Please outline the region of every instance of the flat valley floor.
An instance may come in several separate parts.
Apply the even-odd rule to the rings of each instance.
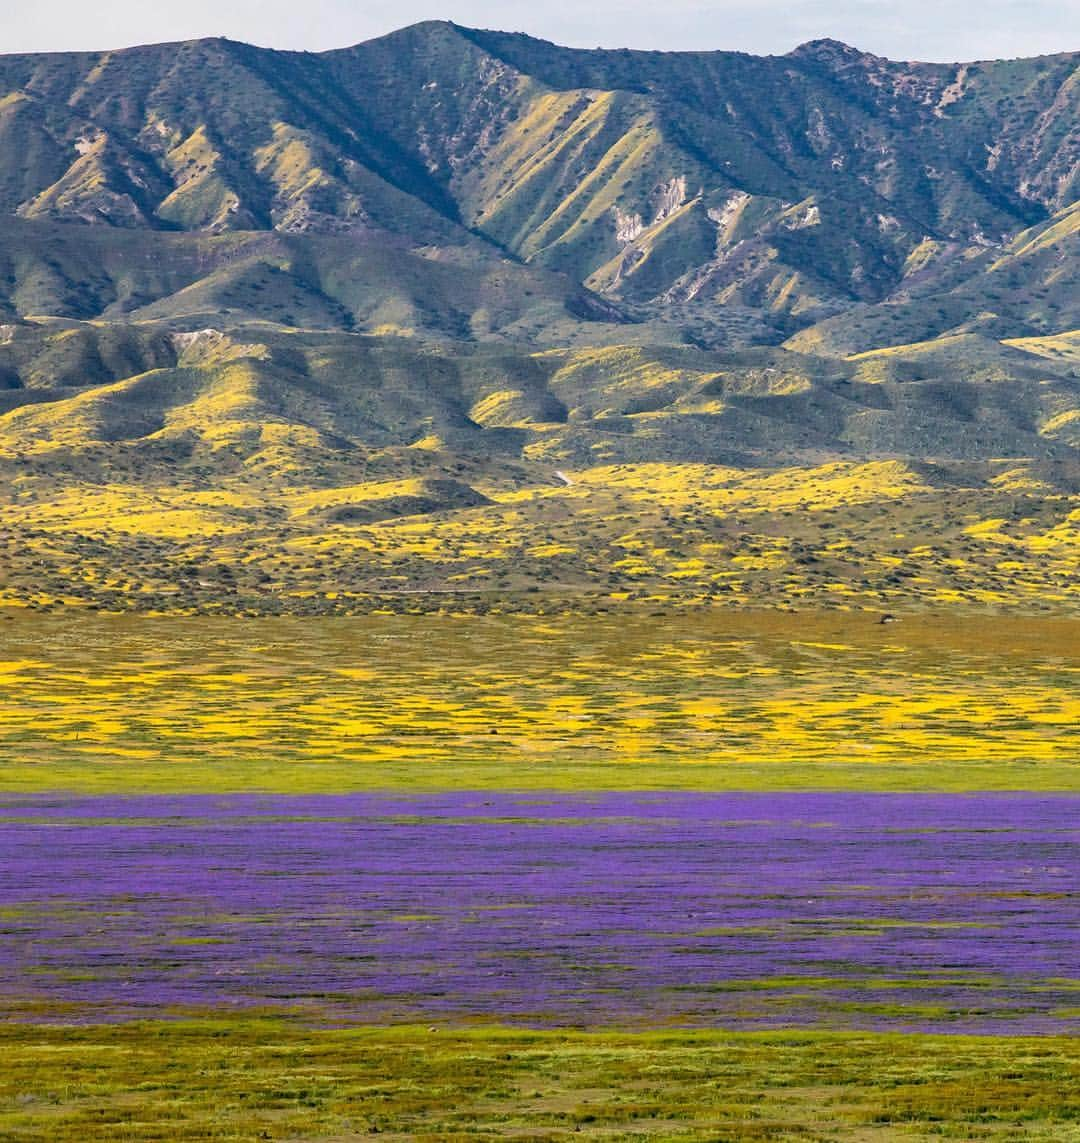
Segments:
[[[867,612],[625,611],[594,615],[215,619],[13,613],[0,624],[0,1052],[0,1140],[477,1139],[830,1140],[953,1139],[1076,1140],[1080,1135],[1080,901],[1079,800],[1080,620],[922,613],[890,624]]]

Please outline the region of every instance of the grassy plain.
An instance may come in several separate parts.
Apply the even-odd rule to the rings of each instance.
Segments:
[[[394,788],[713,789],[819,788],[965,790],[1076,790],[1080,713],[1080,619],[1046,616],[912,614],[883,625],[877,612],[740,612],[718,608],[668,609],[624,603],[602,614],[369,616],[349,618],[163,618],[13,611],[0,625],[0,787],[6,791],[164,792],[262,789],[283,792]]]
[[[342,1031],[306,1029],[267,1018],[73,1028],[0,1026],[4,1067],[0,1075],[0,1129],[5,1140],[92,1143],[99,1140],[346,1140],[376,1136],[390,1140],[631,1140],[744,1141],[769,1140],[1076,1140],[1080,1115],[1080,1064],[1067,1039],[786,1033],[754,1034],[660,1032],[645,1034],[397,1027]]]
[[[1066,616],[923,611],[883,625],[878,610],[782,612],[616,599],[587,613],[543,599],[544,614],[458,614],[448,598],[441,614],[316,617],[133,616],[11,608],[0,622],[0,783],[5,799],[62,789],[86,792],[479,788],[1076,790],[1080,620]],[[256,1014],[68,1027],[12,1014],[0,1027],[0,1138],[15,1143],[217,1140],[569,1140],[959,1140],[1075,1142],[1080,1114],[1080,1083],[1073,1041],[1059,1037],[651,1031],[538,1031],[448,1024],[333,1030]]]
[[[0,687],[0,789],[5,800],[63,789],[82,793],[480,789],[658,789],[1077,790],[1080,731],[1080,618],[1076,618],[1077,495],[1026,465],[1001,462],[964,486],[900,462],[842,463],[773,471],[651,464],[567,466],[564,484],[464,474],[487,502],[471,508],[424,504],[445,493],[392,464],[361,485],[332,473],[313,488],[294,440],[281,445],[296,478],[245,467],[234,480],[174,485],[122,479],[89,491],[28,470],[7,488],[0,551]],[[1057,1038],[804,1033],[542,1032],[487,1026],[312,1028],[267,1015],[91,1026],[0,1023],[0,1139],[14,1141],[344,1139],[697,1140],[1077,1140],[1079,1083],[1073,1043]]]

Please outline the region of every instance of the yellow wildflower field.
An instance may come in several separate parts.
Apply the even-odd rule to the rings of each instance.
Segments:
[[[1075,789],[1080,741],[1080,620],[1048,617],[971,617],[926,613],[883,624],[876,613],[645,609],[623,602],[606,614],[365,616],[325,618],[183,618],[14,613],[0,628],[0,781],[5,789],[149,790],[341,790],[384,787],[1042,789]]]

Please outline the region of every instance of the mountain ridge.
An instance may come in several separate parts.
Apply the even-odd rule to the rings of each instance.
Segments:
[[[521,589],[697,591],[696,598],[870,600],[898,606],[911,596],[1001,603],[1014,583],[1025,598],[1067,600],[1080,478],[1080,54],[955,65],[897,63],[823,39],[781,56],[567,49],[523,36],[430,22],[330,53],[279,52],[219,38],[100,53],[0,57],[0,503],[10,574],[0,566],[0,599],[70,598],[116,607],[200,607],[222,595],[256,609],[335,608],[335,576],[353,601],[396,590]]]
[[[600,45],[593,47],[564,45],[530,33],[493,28],[480,28],[443,18],[429,18],[413,22],[366,39],[323,49],[280,48],[224,35],[210,35],[168,40],[142,42],[117,48],[0,51],[0,58],[97,57],[165,48],[218,44],[231,44],[280,55],[303,56],[326,56],[349,51],[366,45],[394,39],[402,34],[439,29],[466,34],[495,35],[557,48],[561,51],[578,53],[609,52],[657,56],[727,55],[754,58],[780,59],[818,49],[842,51],[895,63],[911,63],[934,67],[946,67],[980,63],[1052,59],[1080,54],[1080,49],[1009,57],[979,57],[940,61],[895,57],[870,51],[831,35],[814,36],[797,44],[786,52],[760,53],[720,46],[700,49],[650,49]]]
[[[981,290],[1020,236],[1043,226],[1058,257],[1072,258],[1071,210],[1080,173],[1080,134],[1076,127],[1080,56],[1065,54],[989,64],[898,64],[828,39],[810,41],[782,57],[727,52],[663,53],[569,49],[525,36],[430,20],[342,50],[285,53],[219,37],[98,53],[0,56],[0,216],[32,222],[199,235],[275,233],[467,253],[474,260],[508,262],[563,274],[571,310],[592,309],[613,319],[674,324],[698,344],[777,343],[824,323],[823,332],[876,305],[926,311],[923,299]],[[87,319],[93,309],[35,290],[6,290],[0,279],[0,304],[12,319],[39,313]],[[1011,337],[1056,332],[1030,305],[1020,318],[1005,317]],[[333,301],[319,304],[341,329],[357,319]],[[64,272],[51,264],[31,271],[39,286]],[[973,297],[968,310],[994,314],[997,306]],[[60,246],[79,241],[58,230]]]
[[[429,21],[347,49],[293,54],[214,38],[97,54],[0,57],[0,161],[16,147],[23,162],[4,161],[0,211],[26,218],[200,233],[249,230],[402,235],[412,243],[458,244],[475,239],[512,258],[568,274],[614,301],[662,306],[670,300],[746,304],[800,325],[854,301],[881,301],[904,282],[904,264],[923,242],[958,245],[948,256],[1006,239],[1073,201],[1077,147],[1069,82],[1080,58],[1066,55],[1022,61],[1019,84],[1040,89],[1022,96],[1017,129],[990,99],[1003,84],[975,75],[990,65],[901,65],[824,40],[777,58],[722,52],[660,53],[566,49],[526,37]],[[965,100],[973,100],[970,124],[953,122]],[[761,112],[761,91],[774,91],[773,111]]]

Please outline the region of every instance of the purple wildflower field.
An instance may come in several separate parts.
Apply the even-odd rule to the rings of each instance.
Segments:
[[[0,805],[0,995],[12,1013],[33,1019],[94,1020],[212,1010],[285,1010],[326,1022],[499,1020],[553,1026],[825,1027],[978,1032],[1062,1032],[1076,1027],[1080,970],[1080,799],[1068,796],[821,793],[524,795],[462,792],[435,795],[50,797],[5,795]]]

